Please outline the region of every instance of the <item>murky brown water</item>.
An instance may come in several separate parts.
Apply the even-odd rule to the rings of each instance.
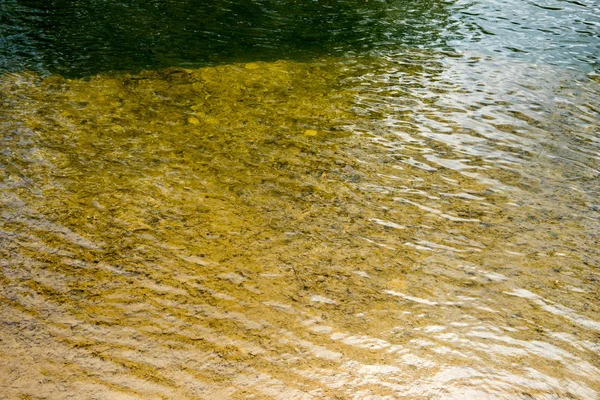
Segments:
[[[288,62],[239,64],[194,70],[172,69],[129,76],[98,76],[82,81],[22,74],[3,75],[0,85],[0,215],[0,397],[10,399],[494,399],[594,399],[600,392],[600,197],[599,80],[593,76],[471,54],[461,58],[441,57],[432,52],[414,52],[383,59],[329,59],[307,64]]]

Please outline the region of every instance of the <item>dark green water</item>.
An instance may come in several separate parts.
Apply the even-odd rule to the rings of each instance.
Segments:
[[[490,2],[486,1],[329,0],[292,1],[280,0],[236,1],[175,1],[171,0],[87,1],[47,1],[3,0],[0,5],[0,71],[18,71],[27,70],[76,76],[115,71],[135,71],[171,66],[197,66],[241,61],[308,60],[317,57],[387,52],[407,47],[448,51],[476,50],[531,61],[597,71],[599,55],[600,6],[597,0],[566,1],[555,0]]]
[[[321,56],[335,56],[404,44],[430,46],[443,45],[440,30],[446,26],[438,24],[450,17],[448,6],[442,2],[428,1],[415,5],[410,2],[386,2],[358,0],[295,1],[273,0],[249,1],[162,1],[9,1],[2,4],[3,45],[1,56],[4,69],[29,69],[74,75],[82,75],[119,70],[136,70],[177,65],[202,65],[226,62],[289,59],[304,60]]]

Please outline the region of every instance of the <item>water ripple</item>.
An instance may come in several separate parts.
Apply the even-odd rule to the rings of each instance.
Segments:
[[[196,69],[170,69],[116,77],[100,75],[86,80],[18,74],[4,75],[0,82],[1,105],[0,202],[0,387],[7,398],[36,397],[63,399],[82,392],[93,398],[359,398],[595,398],[599,391],[597,270],[598,259],[598,139],[592,127],[597,125],[598,81],[584,74],[472,53],[451,57],[436,51],[389,52],[385,57],[323,59],[313,63],[281,62],[238,64]]]

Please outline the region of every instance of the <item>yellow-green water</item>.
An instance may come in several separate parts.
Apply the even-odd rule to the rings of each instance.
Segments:
[[[285,62],[237,64],[199,69],[178,69],[71,80],[27,74],[4,75],[0,81],[0,283],[0,397],[10,399],[463,399],[474,398],[595,399],[600,391],[600,342],[598,168],[598,80],[587,79],[563,85],[555,70],[472,55],[459,62],[425,51],[393,59],[326,59],[308,63]]]

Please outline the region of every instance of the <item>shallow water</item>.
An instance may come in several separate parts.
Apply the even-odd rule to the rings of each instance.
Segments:
[[[249,61],[166,68],[118,73],[104,64],[79,64],[69,79],[56,74],[46,64],[32,72],[7,72],[0,79],[0,280],[0,389],[4,398],[179,399],[348,399],[564,399],[595,399],[600,391],[600,202],[600,80],[586,51],[598,49],[598,40],[585,40],[574,58],[564,57],[565,42],[514,52],[498,37],[507,26],[489,23],[497,34],[465,39],[465,29],[476,19],[478,3],[454,4],[447,20],[464,22],[458,29],[445,24],[441,41],[419,49],[419,40],[393,48],[372,39],[372,51],[353,54],[351,41],[338,56],[325,46],[306,60]],[[595,3],[559,3],[591,9],[585,21],[596,27]],[[481,12],[490,22],[501,18],[498,8]],[[291,45],[294,55],[307,49]],[[86,70],[103,73],[79,77]]]

